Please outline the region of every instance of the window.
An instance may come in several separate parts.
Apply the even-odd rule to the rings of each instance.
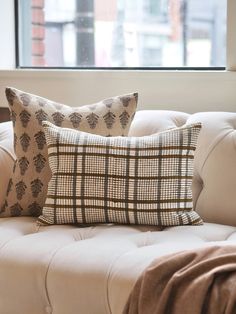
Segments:
[[[183,67],[197,68],[208,67],[226,67],[226,0],[79,0],[16,0],[18,11],[18,67],[60,67],[99,68],[126,67],[130,68]]]

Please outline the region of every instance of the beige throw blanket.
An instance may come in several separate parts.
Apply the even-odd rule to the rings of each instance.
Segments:
[[[155,260],[144,272],[138,280],[133,289],[124,310],[123,314],[224,314],[236,314],[236,246],[225,246],[219,247],[215,246],[193,251],[186,251],[169,255]]]

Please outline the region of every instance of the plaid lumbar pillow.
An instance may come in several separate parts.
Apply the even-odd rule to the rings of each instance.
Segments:
[[[186,126],[160,133],[154,136],[124,138],[120,137],[108,138],[68,129],[57,127],[47,122],[43,122],[48,149],[49,162],[52,172],[52,177],[49,184],[47,197],[42,216],[39,217],[39,223],[54,224],[79,223],[77,224],[99,223],[140,224],[166,226],[194,224],[202,224],[202,220],[192,208],[192,185],[194,153],[201,125],[197,124]]]
[[[7,88],[6,93],[11,113],[14,129],[14,137],[15,151],[17,159],[13,171],[12,176],[9,182],[6,199],[3,207],[0,211],[0,217],[26,215],[33,215],[37,216],[41,214],[41,210],[45,202],[47,191],[47,187],[51,174],[48,161],[46,142],[44,131],[42,125],[42,121],[45,120],[52,122],[59,126],[63,126],[101,135],[108,136],[127,135],[129,130],[130,125],[136,109],[137,101],[137,93],[107,99],[95,104],[75,108],[60,104],[38,96],[30,94],[11,88]]]

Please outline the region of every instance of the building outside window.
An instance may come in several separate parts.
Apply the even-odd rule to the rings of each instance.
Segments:
[[[97,67],[127,67],[132,68],[143,67],[147,68],[160,67],[225,67],[226,63],[226,0],[80,0],[18,0],[19,28],[19,66],[26,67],[80,67],[84,68]]]

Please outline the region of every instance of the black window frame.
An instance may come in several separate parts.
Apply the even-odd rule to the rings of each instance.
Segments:
[[[117,70],[128,71],[180,71],[226,71],[226,66],[224,67],[168,67],[87,67],[89,66],[83,67],[79,66],[81,67],[76,66],[72,67],[53,67],[49,66],[45,67],[33,66],[21,66],[20,64],[20,60],[19,33],[19,5],[18,0],[14,0],[14,6],[15,28],[15,60],[16,68],[19,69],[25,69],[46,70],[44,71],[51,70],[92,70],[97,71],[102,70],[113,71]]]

